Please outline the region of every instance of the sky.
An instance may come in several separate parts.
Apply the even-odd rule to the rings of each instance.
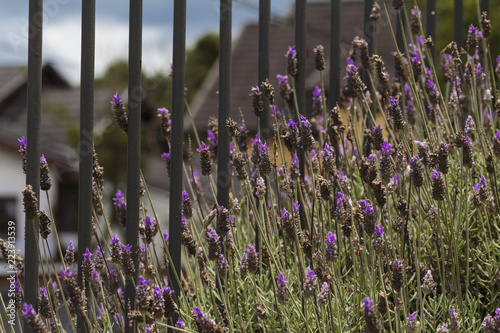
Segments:
[[[44,0],[43,31],[43,63],[51,62],[73,85],[78,85],[80,78],[81,0]],[[95,66],[96,76],[102,75],[109,64],[118,59],[126,59],[128,55],[128,36],[129,0],[96,0],[96,37]],[[142,50],[143,70],[149,73],[169,70],[172,56],[173,6],[174,0],[143,0],[143,45]],[[26,65],[28,49],[28,0],[0,0],[0,66],[11,65]],[[209,32],[218,32],[219,22],[219,0],[187,0],[187,24],[186,39],[187,47],[193,46],[200,37]],[[233,35],[237,36],[245,24],[258,21],[258,0],[233,0]],[[272,18],[283,17],[290,9],[294,0],[272,0],[271,7]]]

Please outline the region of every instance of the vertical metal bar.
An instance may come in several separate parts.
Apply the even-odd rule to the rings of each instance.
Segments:
[[[41,109],[42,79],[42,36],[43,14],[43,1],[39,0],[29,0],[29,7],[28,73],[27,92],[27,108],[28,112],[27,121],[27,168],[26,181],[27,185],[31,185],[37,198],[40,198],[40,131]],[[26,217],[25,224],[25,270],[24,293],[24,301],[37,309],[37,301],[39,282],[39,261],[37,243],[39,229],[38,218],[34,223],[35,227],[33,230],[33,222]],[[26,320],[23,320],[23,332],[31,332],[27,324]]]
[[[481,12],[488,12],[489,15],[489,0],[481,0],[480,6],[481,10]]]
[[[306,76],[306,0],[296,0],[295,5],[295,44],[298,62],[297,67],[298,70],[295,79],[295,92],[297,101],[298,113],[310,116],[305,104],[306,96],[305,78]],[[304,151],[299,148],[297,152],[299,160],[299,166],[301,178],[302,180],[305,175],[305,162]],[[300,211],[301,229],[306,230],[307,226],[306,222],[304,202],[300,202]]]
[[[365,0],[364,5],[364,38],[368,45],[369,50],[369,54],[372,55],[374,51],[374,45],[375,33],[376,31],[374,22],[370,18],[370,17],[374,2],[374,0]],[[368,91],[371,91],[371,83],[368,74],[365,70],[363,73],[363,80],[366,86]],[[369,116],[366,120],[368,121]]]
[[[305,105],[305,99],[306,89],[305,85],[306,71],[306,0],[297,0],[295,8],[295,44],[297,53],[298,67],[298,72],[295,78],[295,87],[299,112],[308,116]]]
[[[340,47],[341,41],[341,26],[342,0],[331,0],[331,10],[330,43],[330,68],[329,83],[330,89],[329,108],[331,109],[335,107],[340,101],[340,55],[341,51]]]
[[[270,22],[270,0],[259,0],[259,44],[258,67],[258,83],[260,84],[269,78],[269,56]],[[269,136],[269,129],[270,107],[268,99],[264,99],[263,104],[263,112],[259,118],[260,126],[259,138],[264,142],[268,142]],[[255,242],[257,251],[260,252],[260,236],[259,232],[256,232],[255,237]],[[265,182],[267,186],[268,181],[266,176]],[[264,202],[266,202],[268,197],[267,193]]]
[[[463,0],[455,0],[454,5],[454,39],[457,44],[458,48],[462,47],[463,41],[462,42],[463,36]]]
[[[259,45],[258,68],[258,79],[259,85],[269,77],[269,47],[270,25],[270,0],[259,0]],[[264,100],[264,111],[260,117],[260,139],[264,142],[268,141],[269,133],[269,104],[267,100]]]
[[[435,37],[436,39],[436,0],[427,0],[426,25],[426,32],[428,36],[431,36],[434,43],[436,42]],[[431,54],[434,59],[435,57],[435,46],[433,46],[431,50]]]
[[[83,255],[86,249],[91,247],[92,213],[92,179],[93,157],[93,121],[94,99],[94,75],[95,53],[95,0],[88,0],[82,2],[81,76],[80,93],[80,149],[79,174],[78,233],[78,277],[80,288],[84,287],[83,275],[81,267],[83,260]],[[78,316],[78,332],[86,332],[88,328],[83,317]]]
[[[230,107],[230,94],[231,80],[230,76],[231,70],[231,50],[232,46],[231,41],[232,35],[232,0],[220,0],[220,39],[219,62],[219,96],[218,127],[219,131],[218,138],[218,148],[217,156],[218,160],[217,179],[217,200],[218,204],[225,207],[229,207],[229,188],[231,180],[229,166],[229,133],[226,125],[226,121],[229,115]]]
[[[364,38],[368,44],[369,48],[369,51],[370,55],[373,54],[374,50],[375,26],[373,21],[371,21],[370,17],[372,10],[374,2],[374,0],[365,0],[364,3]]]
[[[374,51],[374,44],[376,36],[375,35],[376,31],[374,22],[370,18],[374,2],[374,0],[365,0],[364,5],[364,36],[365,40],[368,44],[369,54],[372,55]],[[372,92],[372,87],[368,72],[363,70],[363,81],[366,86],[368,91]],[[370,117],[366,117],[365,123],[366,129],[370,123]],[[366,141],[366,135],[363,139],[363,146]]]
[[[128,96],[128,129],[127,152],[127,211],[126,218],[127,222],[126,233],[126,243],[132,246],[132,258],[136,269],[136,273],[134,277],[127,277],[126,284],[126,313],[135,308],[135,293],[134,280],[137,281],[138,269],[138,249],[140,186],[140,157],[141,135],[141,105],[142,97],[141,74],[142,50],[142,30],[143,0],[130,0],[129,29],[129,69]],[[136,332],[136,325],[129,323],[128,316],[126,316],[126,332]]]
[[[183,177],[182,176],[183,169],[183,146],[184,138],[183,134],[184,106],[185,66],[185,46],[186,24],[186,0],[176,0],[174,4],[173,56],[173,67],[172,108],[172,116],[171,169],[170,188],[169,237],[169,250],[172,260],[172,265],[169,267],[171,280],[174,289],[177,295],[180,295],[180,286],[174,276],[173,268],[180,278],[181,266],[181,235],[182,231],[181,226]]]

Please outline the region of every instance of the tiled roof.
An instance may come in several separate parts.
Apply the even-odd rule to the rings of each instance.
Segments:
[[[252,86],[257,85],[258,61],[258,24],[249,24],[244,29],[237,41],[233,42],[232,70],[231,75],[231,106],[230,115],[238,120],[240,107],[245,117],[247,128],[255,133],[257,126],[257,120],[253,113],[250,94]],[[306,15],[307,32],[306,43],[307,52],[306,59],[306,83],[309,91],[316,85],[320,85],[319,76],[314,69],[314,59],[313,49],[319,44],[324,45],[327,64],[329,55],[330,45],[329,41],[330,33],[330,2],[312,2],[307,4]],[[286,60],[284,56],[288,46],[294,45],[294,15],[293,11],[285,19],[272,23],[270,29],[270,82],[275,86],[277,103],[281,102],[276,74],[286,75]],[[197,130],[202,131],[206,129],[209,117],[217,115],[218,103],[218,68],[216,64],[206,79],[202,88],[192,103],[191,107]],[[342,10],[341,58],[347,60],[351,43],[355,36],[363,36],[363,2],[344,2]],[[386,31],[388,26],[383,14],[378,23],[379,31],[377,41],[379,53],[385,61],[387,69],[391,72],[393,65],[391,51],[395,49],[392,38]],[[185,123],[185,130],[192,130],[191,120],[187,119]],[[328,72],[326,71],[324,78],[325,86],[328,90]],[[341,63],[342,77],[345,76],[345,66]]]
[[[63,78],[51,68],[47,69],[49,65],[44,66],[42,101],[42,113],[40,129],[41,150],[51,162],[56,163],[60,172],[75,171],[78,163],[74,150],[70,148],[68,134],[71,127],[79,124],[80,100],[80,93],[78,89],[71,88]],[[8,149],[17,150],[19,137],[27,135],[27,112],[26,71],[19,67],[0,67],[0,92],[9,90],[11,93],[0,98],[0,106],[6,98],[9,102],[4,104],[0,112],[0,145]],[[108,106],[109,93],[102,90],[95,90],[95,109]],[[15,85],[19,86],[15,89],[11,89]],[[6,79],[11,75],[11,80]]]

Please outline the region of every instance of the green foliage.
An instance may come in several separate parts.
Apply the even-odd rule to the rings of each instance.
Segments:
[[[207,34],[198,41],[193,49],[186,52],[186,87],[188,88],[187,97],[190,101],[195,95],[212,66],[215,60],[217,59],[219,50],[219,37],[215,34]]]
[[[436,52],[439,53],[453,39],[454,25],[454,1],[436,1],[436,42]],[[492,56],[495,60],[498,54],[500,56],[500,6],[494,1],[490,1],[490,8],[489,17],[491,20],[492,30],[489,38]],[[466,43],[468,27],[472,24],[476,27],[479,27],[480,14],[477,5],[481,0],[464,0],[464,21],[462,36],[463,36],[462,45]],[[422,12],[424,18],[426,14],[426,0],[416,0]],[[407,6],[408,14],[413,5],[413,1],[407,1]]]

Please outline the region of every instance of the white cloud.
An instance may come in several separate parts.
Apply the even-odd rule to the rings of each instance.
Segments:
[[[47,26],[44,30],[44,61],[49,61],[56,65],[73,84],[78,84],[80,79],[81,35],[80,23],[73,20],[68,20]],[[118,59],[128,59],[128,26],[119,22],[101,22],[96,24],[95,59],[95,68],[96,76],[102,75],[110,63]],[[163,31],[156,27],[144,27],[143,32],[142,60],[143,70],[149,73],[160,71],[168,72],[171,59],[171,30]]]

